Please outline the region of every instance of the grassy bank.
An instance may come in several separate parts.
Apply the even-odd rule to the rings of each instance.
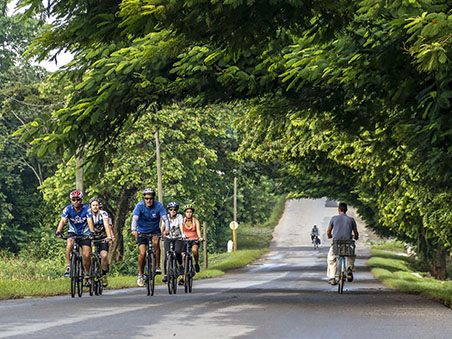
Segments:
[[[419,294],[432,299],[442,302],[450,307],[452,304],[452,282],[437,280],[431,277],[429,273],[417,270],[419,266],[414,258],[405,254],[405,250],[402,243],[392,242],[373,246],[371,250],[372,258],[369,259],[368,264],[372,269],[372,274],[378,279],[387,287],[409,293]]]
[[[66,294],[70,291],[70,278],[60,278],[65,266],[63,260],[57,266],[40,263],[42,261],[30,262],[20,258],[13,258],[0,255],[0,266],[5,268],[4,272],[17,272],[16,276],[2,275],[0,270],[0,299],[36,297]],[[194,279],[202,279],[222,276],[226,271],[243,267],[257,259],[268,250],[273,230],[283,213],[285,204],[285,197],[281,197],[275,206],[269,219],[264,225],[240,225],[237,231],[237,251],[235,256],[230,253],[221,253],[209,255],[208,260],[208,269],[203,269],[196,275]],[[132,287],[136,287],[136,276],[110,276],[108,289],[114,289]],[[156,284],[162,284],[160,275],[156,279]],[[27,276],[32,276],[32,279],[22,279]],[[29,271],[35,271],[33,275],[29,275]],[[200,253],[200,260],[203,254]]]

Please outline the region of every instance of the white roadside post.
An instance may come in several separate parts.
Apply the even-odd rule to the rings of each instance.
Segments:
[[[236,247],[236,230],[238,227],[238,223],[236,221],[232,221],[229,225],[229,226],[233,231],[233,254],[235,257]]]

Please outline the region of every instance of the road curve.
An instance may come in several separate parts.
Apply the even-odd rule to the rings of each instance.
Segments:
[[[86,296],[72,299],[68,295],[48,298],[0,301],[0,338],[14,337],[53,338],[57,337],[72,338],[112,337],[125,338],[157,337],[162,338],[381,338],[450,338],[452,331],[452,311],[438,303],[417,296],[404,294],[387,289],[374,279],[365,263],[368,257],[368,251],[364,246],[366,235],[362,222],[357,222],[362,236],[358,248],[357,270],[354,283],[346,284],[344,295],[338,295],[336,287],[328,286],[326,276],[326,256],[328,245],[325,234],[329,219],[338,212],[335,207],[327,207],[324,199],[313,200],[303,199],[287,201],[285,212],[276,229],[269,253],[251,265],[218,278],[194,282],[193,294],[186,294],[181,291],[171,297],[164,286],[157,287],[155,297],[146,297],[144,289],[137,288],[104,292],[102,297]],[[318,224],[325,246],[317,250],[312,249],[309,233],[313,224]]]

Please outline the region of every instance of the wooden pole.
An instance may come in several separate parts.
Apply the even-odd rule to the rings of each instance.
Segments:
[[[76,174],[75,172],[76,180],[76,189],[82,192],[84,192],[83,175],[83,169],[82,167],[83,163],[83,159],[78,156],[76,156]]]
[[[234,222],[237,222],[237,178],[238,177],[234,176],[234,192],[233,211],[233,218]],[[234,226],[233,229],[233,254],[235,257],[237,245],[236,240],[236,231]]]
[[[161,165],[160,148],[159,129],[157,128],[155,136],[156,147],[156,151],[157,173],[157,182],[158,188],[157,186],[158,194],[158,201],[162,203],[163,205],[163,198],[162,177]],[[159,241],[160,245],[160,266],[163,267],[164,265],[164,250],[163,243]]]
[[[156,150],[157,170],[158,192],[158,199],[162,204],[163,202],[163,197],[162,178],[161,164],[160,149],[159,130],[158,128],[155,135],[156,141]]]
[[[207,247],[207,226],[205,221],[203,224],[203,230],[204,248],[204,268],[206,269],[208,268],[208,264]]]

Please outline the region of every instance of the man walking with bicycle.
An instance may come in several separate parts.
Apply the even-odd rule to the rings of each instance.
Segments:
[[[137,284],[139,287],[143,287],[145,282],[143,273],[147,246],[148,242],[147,238],[139,236],[142,234],[155,234],[152,240],[152,244],[156,254],[156,263],[160,263],[160,249],[159,242],[161,233],[160,224],[160,219],[162,219],[165,225],[165,229],[170,229],[169,223],[166,210],[162,203],[155,200],[155,190],[151,188],[146,188],[143,192],[143,200],[137,204],[133,212],[132,224],[131,227],[132,233],[137,239],[137,243],[139,248],[138,265],[139,275],[138,273]],[[160,266],[156,266],[156,274],[161,274],[161,270]]]
[[[327,233],[328,238],[335,240],[352,240],[354,234],[354,239],[357,240],[359,236],[356,223],[354,218],[347,216],[346,213],[348,209],[346,203],[340,202],[338,206],[338,211],[339,215],[333,216],[330,221]],[[330,285],[336,285],[337,283],[335,278],[336,274],[336,256],[333,251],[333,246],[331,246],[327,258],[328,268],[327,273]],[[349,282],[353,281],[353,275],[355,256],[349,256],[347,259],[347,279]]]

